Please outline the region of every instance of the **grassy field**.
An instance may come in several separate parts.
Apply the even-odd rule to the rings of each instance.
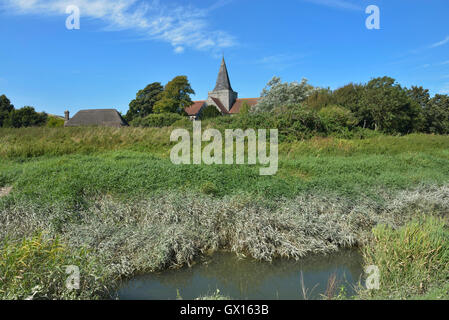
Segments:
[[[282,142],[279,146],[279,172],[274,176],[259,176],[258,166],[175,166],[169,160],[171,144],[169,138],[172,128],[153,129],[149,128],[31,128],[27,129],[0,129],[0,187],[13,187],[9,194],[0,198],[0,254],[7,258],[0,268],[0,294],[0,298],[110,298],[117,280],[138,274],[191,264],[199,255],[223,248],[264,260],[280,257],[297,259],[311,253],[329,253],[343,247],[364,246],[375,247],[371,230],[378,225],[387,225],[395,231],[419,216],[446,216],[449,211],[449,137],[428,135],[390,136],[378,135],[364,139],[315,138],[297,142]],[[63,265],[78,264],[87,272],[81,290],[70,292],[65,291]],[[60,279],[59,283],[50,285],[51,279]],[[22,281],[23,274],[35,276]],[[422,289],[417,295],[429,293]],[[21,260],[27,267],[18,265]],[[52,253],[50,258],[43,251]],[[374,259],[372,254],[365,259]]]

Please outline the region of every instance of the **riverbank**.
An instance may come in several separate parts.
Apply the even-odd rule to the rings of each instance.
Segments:
[[[9,276],[3,278],[15,280],[3,282],[0,291],[4,298],[16,298],[23,299],[31,295],[35,286],[43,286],[37,298],[63,298],[67,296],[81,298],[97,298],[113,297],[115,284],[120,279],[191,264],[202,255],[220,249],[225,249],[240,255],[268,261],[276,257],[294,259],[299,259],[310,254],[335,252],[342,248],[362,246],[370,241],[370,229],[379,223],[398,228],[421,212],[440,214],[449,212],[449,186],[431,189],[420,189],[410,192],[405,191],[377,203],[364,199],[355,201],[339,198],[312,196],[297,199],[262,203],[240,198],[215,199],[208,196],[185,195],[173,194],[132,204],[124,204],[108,198],[98,199],[90,204],[87,209],[68,211],[60,207],[43,209],[30,204],[12,205],[1,211],[3,250],[2,275],[8,270]],[[71,264],[80,266],[84,290],[70,293],[65,292],[64,271],[61,266]],[[48,246],[54,248],[60,264],[48,265],[48,257],[43,253]],[[26,243],[36,244],[36,240],[30,239],[29,233],[44,232],[38,243],[43,241],[44,245],[27,247]],[[54,281],[54,273],[59,274],[57,289],[44,286],[49,281]],[[33,280],[26,287],[21,280],[21,273],[31,275]],[[57,237],[62,247],[52,245]],[[99,293],[98,284],[107,290]],[[19,291],[11,296],[17,285]],[[53,270],[48,273],[41,270]],[[24,265],[18,266],[20,260]]]
[[[32,129],[0,131],[0,187],[7,187],[10,193],[0,198],[0,233],[1,249],[0,278],[0,298],[7,299],[81,299],[114,298],[115,288],[120,279],[192,264],[200,256],[220,249],[266,261],[276,258],[297,259],[313,253],[331,253],[343,248],[360,247],[371,241],[371,230],[377,225],[388,225],[396,230],[420,215],[446,215],[449,210],[449,137],[418,135],[402,137],[377,137],[359,140],[324,138],[280,144],[279,173],[272,177],[260,177],[255,166],[174,166],[168,158],[170,145],[166,140],[167,129],[136,129],[78,128],[66,130]],[[65,288],[65,265],[80,266],[81,290],[70,291]]]

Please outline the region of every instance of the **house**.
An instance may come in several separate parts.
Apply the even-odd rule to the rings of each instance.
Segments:
[[[82,110],[76,113],[74,117],[70,119],[69,111],[65,111],[65,127],[91,126],[115,127],[118,128],[129,125],[127,123],[116,109],[92,109],[90,110]]]
[[[224,58],[223,58],[217,79],[216,85],[213,91],[209,92],[207,100],[196,101],[189,107],[185,109],[186,112],[192,120],[197,119],[201,113],[202,109],[213,104],[223,115],[231,115],[240,113],[241,108],[245,102],[251,107],[255,106],[258,102],[258,98],[238,98],[238,93],[232,89],[226,64]]]

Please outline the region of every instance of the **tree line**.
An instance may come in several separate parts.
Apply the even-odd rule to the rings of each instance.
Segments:
[[[0,95],[0,127],[10,127],[15,128],[35,126],[42,126],[46,124],[49,116],[45,113],[36,112],[34,108],[30,106],[26,106],[20,109],[15,109],[14,105],[10,101],[5,95]]]
[[[365,128],[389,134],[406,134],[417,132],[440,134],[449,134],[449,95],[440,94],[431,97],[428,89],[416,86],[409,88],[401,86],[395,79],[388,77],[375,78],[364,84],[357,84],[351,83],[335,90],[312,87],[305,79],[300,82],[283,83],[279,77],[274,77],[263,90],[259,104],[250,112],[254,114],[261,113],[278,113],[279,109],[290,111],[295,109],[315,113],[335,125],[339,122],[340,126]]]
[[[324,134],[340,133],[357,129],[369,130],[390,134],[406,134],[417,132],[436,134],[449,134],[449,95],[437,94],[431,97],[428,89],[416,86],[409,88],[401,86],[394,78],[382,77],[372,79],[366,83],[350,83],[335,90],[314,87],[304,79],[300,82],[282,82],[279,77],[273,77],[263,90],[258,104],[252,108],[247,105],[242,106],[240,117],[232,117],[222,122],[232,126],[237,125],[261,125],[277,127],[288,132],[303,132],[298,137],[304,136],[304,132]],[[164,86],[159,82],[152,83],[137,92],[136,97],[130,102],[128,111],[124,117],[131,125],[157,127],[169,126],[186,116],[184,109],[193,103],[190,96],[195,93],[186,76],[177,76]],[[45,113],[36,112],[33,107],[26,106],[16,110],[7,97],[3,94],[0,98],[0,127],[55,126],[63,126],[63,120],[49,116]],[[214,106],[209,106],[202,111],[201,119],[214,118],[222,115]]]

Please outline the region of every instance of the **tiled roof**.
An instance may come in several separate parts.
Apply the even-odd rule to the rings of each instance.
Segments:
[[[257,98],[245,98],[241,99],[237,99],[233,106],[232,107],[229,113],[232,114],[236,114],[240,113],[240,110],[244,102],[245,102],[251,107],[255,106],[258,102],[259,99]]]
[[[194,101],[194,103],[189,107],[185,109],[186,113],[190,116],[192,116],[197,115],[203,106],[206,101],[204,100],[200,101]]]
[[[211,97],[211,98],[216,104],[220,110],[221,110],[222,114],[229,114],[229,113],[218,98]]]

